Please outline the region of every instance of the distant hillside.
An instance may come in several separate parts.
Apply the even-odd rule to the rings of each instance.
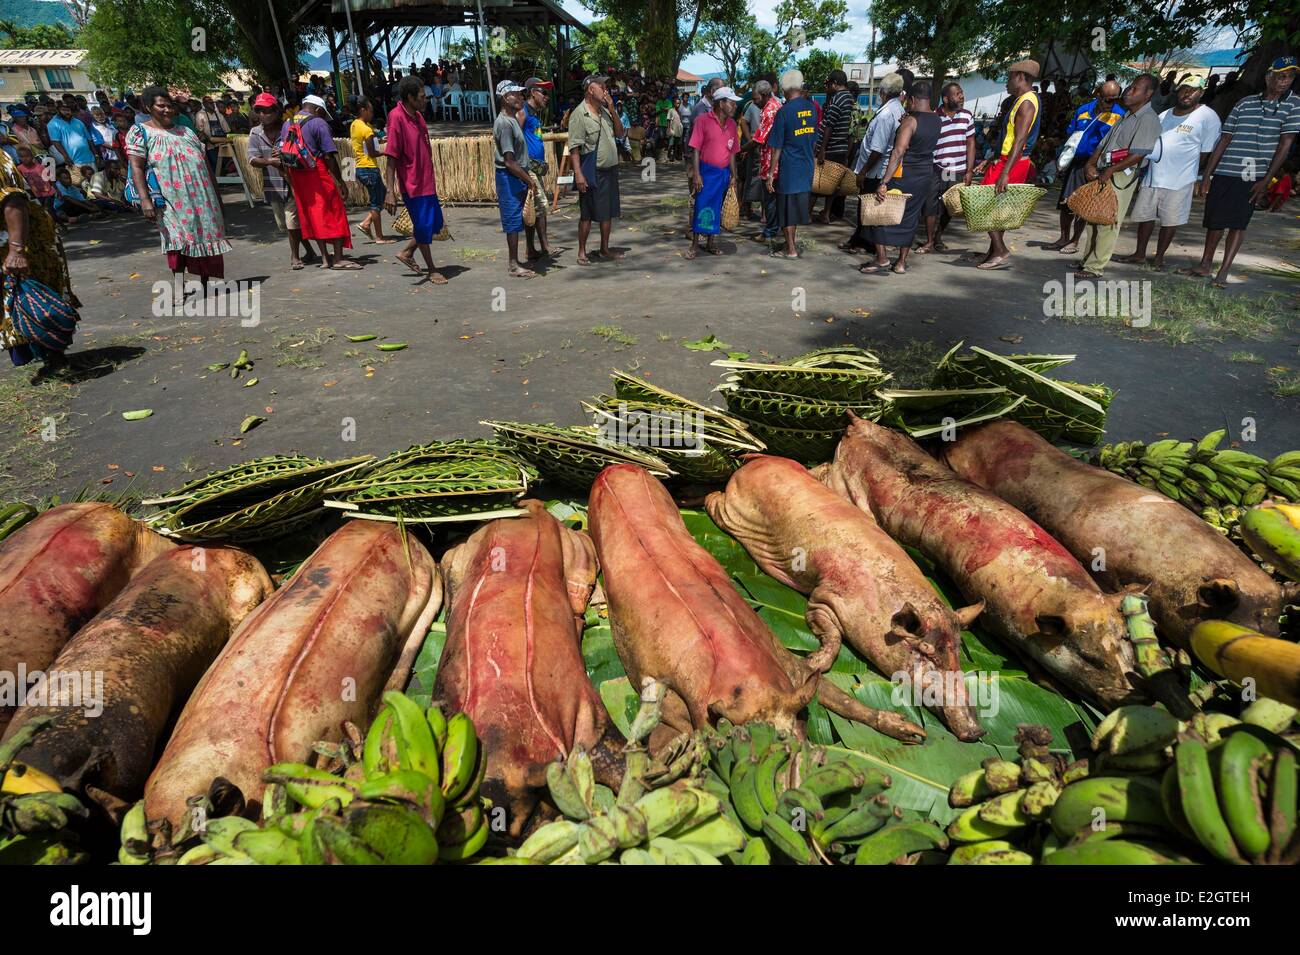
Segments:
[[[71,29],[75,29],[75,23],[65,7],[56,0],[5,0],[0,11],[0,19],[10,20],[21,28],[45,24],[62,24]]]

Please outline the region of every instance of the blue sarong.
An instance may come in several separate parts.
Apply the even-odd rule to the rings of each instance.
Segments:
[[[404,204],[411,219],[414,239],[420,245],[428,244],[442,231],[444,223],[443,213],[437,195],[428,195],[417,197],[404,197]]]
[[[700,161],[700,173],[702,184],[694,199],[693,233],[705,235],[718,235],[721,230],[721,213],[726,191],[730,186],[731,176],[730,167],[718,167]]]
[[[523,209],[529,185],[503,169],[496,169],[496,189],[503,232],[507,234],[524,232]]]
[[[27,343],[9,348],[11,362],[20,366],[37,359],[45,360],[50,354],[62,354],[71,345],[80,316],[76,308],[57,292],[33,278],[19,280],[8,274],[4,279],[4,309],[17,336],[27,339]]]

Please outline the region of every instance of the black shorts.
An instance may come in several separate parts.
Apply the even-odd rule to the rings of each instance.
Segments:
[[[587,191],[581,194],[579,204],[580,220],[604,222],[620,216],[619,170],[617,166],[599,170],[595,165],[595,150],[582,160],[584,177],[588,183]]]
[[[804,225],[811,223],[810,208],[811,193],[807,192],[800,193],[777,193],[777,222],[780,228]]]
[[[923,218],[938,216],[944,211],[943,196],[951,187],[963,181],[964,172],[952,178],[945,177],[944,168],[936,164],[933,168],[930,191],[922,211]]]
[[[1225,175],[1214,175],[1211,181],[1211,186],[1204,206],[1203,227],[1208,230],[1247,229],[1255,208],[1249,195],[1257,183],[1244,180],[1237,176]]]

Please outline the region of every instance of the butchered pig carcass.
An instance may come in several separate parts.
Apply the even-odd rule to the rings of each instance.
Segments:
[[[900,543],[917,548],[947,572],[968,599],[986,602],[980,622],[1057,682],[1109,708],[1138,699],[1134,655],[1119,608],[1120,595],[1104,594],[1076,559],[1041,527],[999,497],[961,478],[902,433],[855,417],[822,477],[829,487],[874,515],[884,529]]]
[[[735,724],[761,719],[789,732],[797,728],[797,715],[815,696],[832,712],[869,724],[895,738],[914,742],[925,738],[923,729],[896,713],[869,708],[821,677],[838,655],[839,632],[827,631],[820,649],[803,659],[788,651],[739,593],[720,564],[692,538],[667,490],[644,469],[626,463],[607,467],[596,479],[589,498],[589,521],[601,564],[615,647],[635,687],[647,676],[666,685],[662,722],[676,731],[689,731],[725,717]]]
[[[842,638],[885,676],[907,682],[919,697],[944,701],[934,709],[956,737],[968,741],[984,734],[972,709],[958,660],[960,632],[981,610],[978,604],[956,613],[948,607],[904,550],[880,528],[873,517],[824,486],[804,466],[787,458],[749,454],[744,465],[731,475],[725,491],[709,494],[705,505],[714,523],[741,542],[754,560],[768,575],[809,596],[806,618],[810,630],[822,640]]]

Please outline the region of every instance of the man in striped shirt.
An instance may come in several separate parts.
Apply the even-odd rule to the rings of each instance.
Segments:
[[[942,201],[944,193],[955,184],[971,185],[975,160],[975,126],[972,114],[964,108],[964,91],[958,82],[949,82],[943,87],[941,107],[936,111],[941,121],[940,133],[933,153],[934,167],[931,192],[924,210],[928,240],[915,251],[920,254],[947,250],[941,240],[942,232],[950,220],[950,216]]]
[[[1207,230],[1202,259],[1196,268],[1180,269],[1180,273],[1203,277],[1209,276],[1220,239],[1227,230],[1223,261],[1211,285],[1224,289],[1232,262],[1239,251],[1256,203],[1265,195],[1273,176],[1277,176],[1300,131],[1300,97],[1288,94],[1300,70],[1295,56],[1277,57],[1266,74],[1264,92],[1245,97],[1235,105],[1222,125],[1219,140],[1206,166],[1196,194],[1205,200],[1203,227]]]
[[[818,137],[816,159],[818,165],[828,160],[847,166],[850,147],[850,127],[855,108],[854,99],[847,86],[847,77],[843,70],[835,69],[828,74],[826,87],[827,93],[826,105],[822,112]],[[833,217],[838,219],[843,217],[846,196],[837,195],[827,196],[824,208],[817,222],[828,225]]]

